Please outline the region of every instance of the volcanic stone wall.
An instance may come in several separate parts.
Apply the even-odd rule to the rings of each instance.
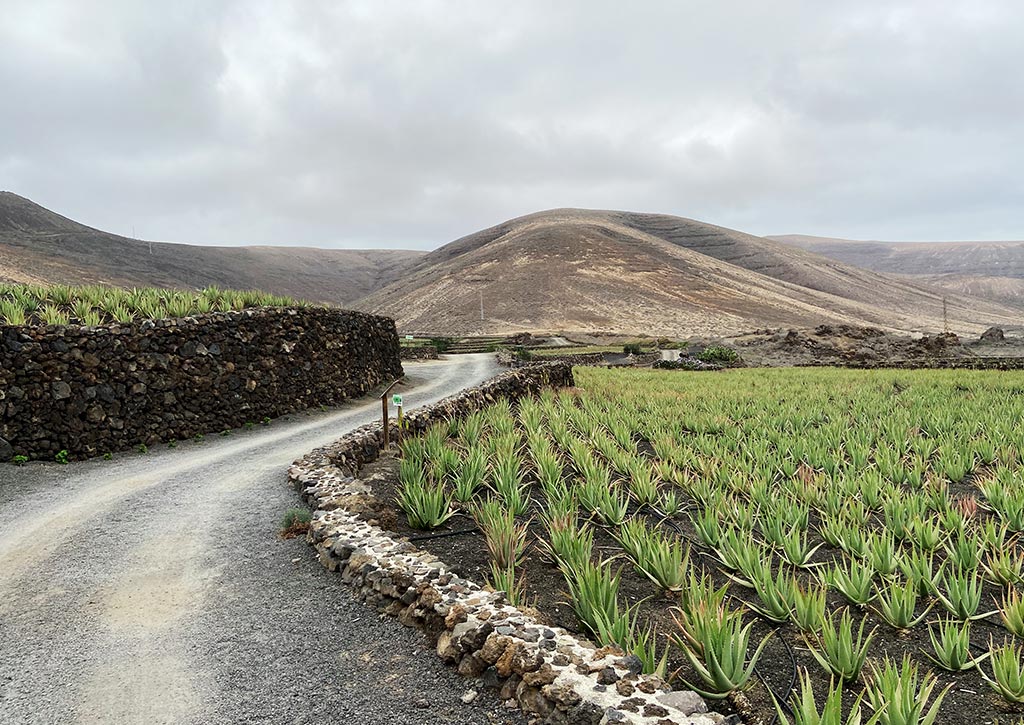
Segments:
[[[419,360],[435,360],[439,358],[437,346],[423,345],[421,346],[402,346],[400,352],[400,356],[402,360],[408,360],[412,361]]]
[[[16,454],[49,459],[62,450],[79,457],[213,432],[315,406],[336,404],[403,375],[394,320],[355,312],[312,308],[264,308],[179,319],[92,328],[70,326],[0,327],[0,458]]]

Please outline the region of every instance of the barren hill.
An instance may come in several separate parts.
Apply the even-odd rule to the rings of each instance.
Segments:
[[[399,280],[358,303],[360,308],[394,316],[402,329],[463,334],[534,330],[594,330],[655,334],[721,334],[765,326],[804,326],[827,322],[869,324],[902,331],[942,330],[942,290],[855,267],[775,241],[679,217],[611,211],[559,209],[521,217],[457,240],[419,259]],[[975,333],[992,324],[1012,324],[1019,314],[1013,308],[967,296],[951,295],[947,305],[952,329]]]
[[[153,286],[183,288],[196,288],[214,284],[227,288],[255,288],[321,302],[347,304],[383,286],[423,253],[403,250],[341,250],[263,246],[241,247],[210,247],[139,241],[101,231],[70,220],[16,194],[0,191],[0,280],[23,282],[88,284],[105,283],[126,286]]]
[[[919,281],[938,286],[953,292],[973,295],[1012,305],[1024,305],[1024,241],[988,242],[902,242],[862,241],[804,235],[782,235],[769,238],[846,263],[885,273],[907,275]]]

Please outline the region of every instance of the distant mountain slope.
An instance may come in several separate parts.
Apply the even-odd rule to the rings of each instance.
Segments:
[[[1011,305],[1024,305],[1024,241],[988,242],[902,242],[862,241],[804,235],[778,235],[771,239],[840,261],[880,272],[912,276],[918,281],[941,287],[955,293],[972,295]]]
[[[455,241],[419,259],[395,283],[359,302],[358,307],[394,316],[403,329],[465,334],[523,329],[616,331],[655,334],[717,334],[774,325],[815,325],[824,322],[868,323],[897,330],[942,330],[942,290],[840,263],[781,243],[689,219],[660,215],[572,209],[558,209],[517,218]],[[1019,313],[1003,305],[955,295],[948,304],[951,327],[972,333],[992,324],[1008,324]]]
[[[208,247],[140,241],[97,230],[64,217],[15,194],[0,191],[0,280],[25,282],[104,283],[128,286],[154,285],[163,287],[196,288],[212,284],[233,288],[255,288],[321,302],[348,304],[393,280],[424,252],[397,250],[339,250],[284,247]]]

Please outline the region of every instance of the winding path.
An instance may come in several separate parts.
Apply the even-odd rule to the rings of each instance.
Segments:
[[[267,427],[157,450],[67,466],[34,464],[21,468],[0,465],[0,723],[347,723],[353,725],[419,723],[522,723],[521,715],[504,709],[486,690],[468,705],[460,699],[469,686],[429,652],[426,639],[354,601],[345,587],[317,563],[305,541],[277,539],[280,516],[299,499],[286,484],[286,468],[293,458],[379,416],[379,401],[366,399],[323,413],[288,416]],[[491,355],[469,355],[438,362],[408,364],[404,395],[412,406],[428,403],[496,374]]]

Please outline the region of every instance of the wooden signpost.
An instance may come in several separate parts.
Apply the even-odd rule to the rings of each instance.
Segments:
[[[391,391],[402,379],[401,378],[396,380],[392,383],[382,392],[380,397],[382,405],[382,450],[388,450],[390,443],[389,418],[389,408],[388,395]],[[398,402],[399,407],[401,402],[401,395],[396,395],[392,398]],[[401,406],[399,408],[399,425],[401,425]]]

